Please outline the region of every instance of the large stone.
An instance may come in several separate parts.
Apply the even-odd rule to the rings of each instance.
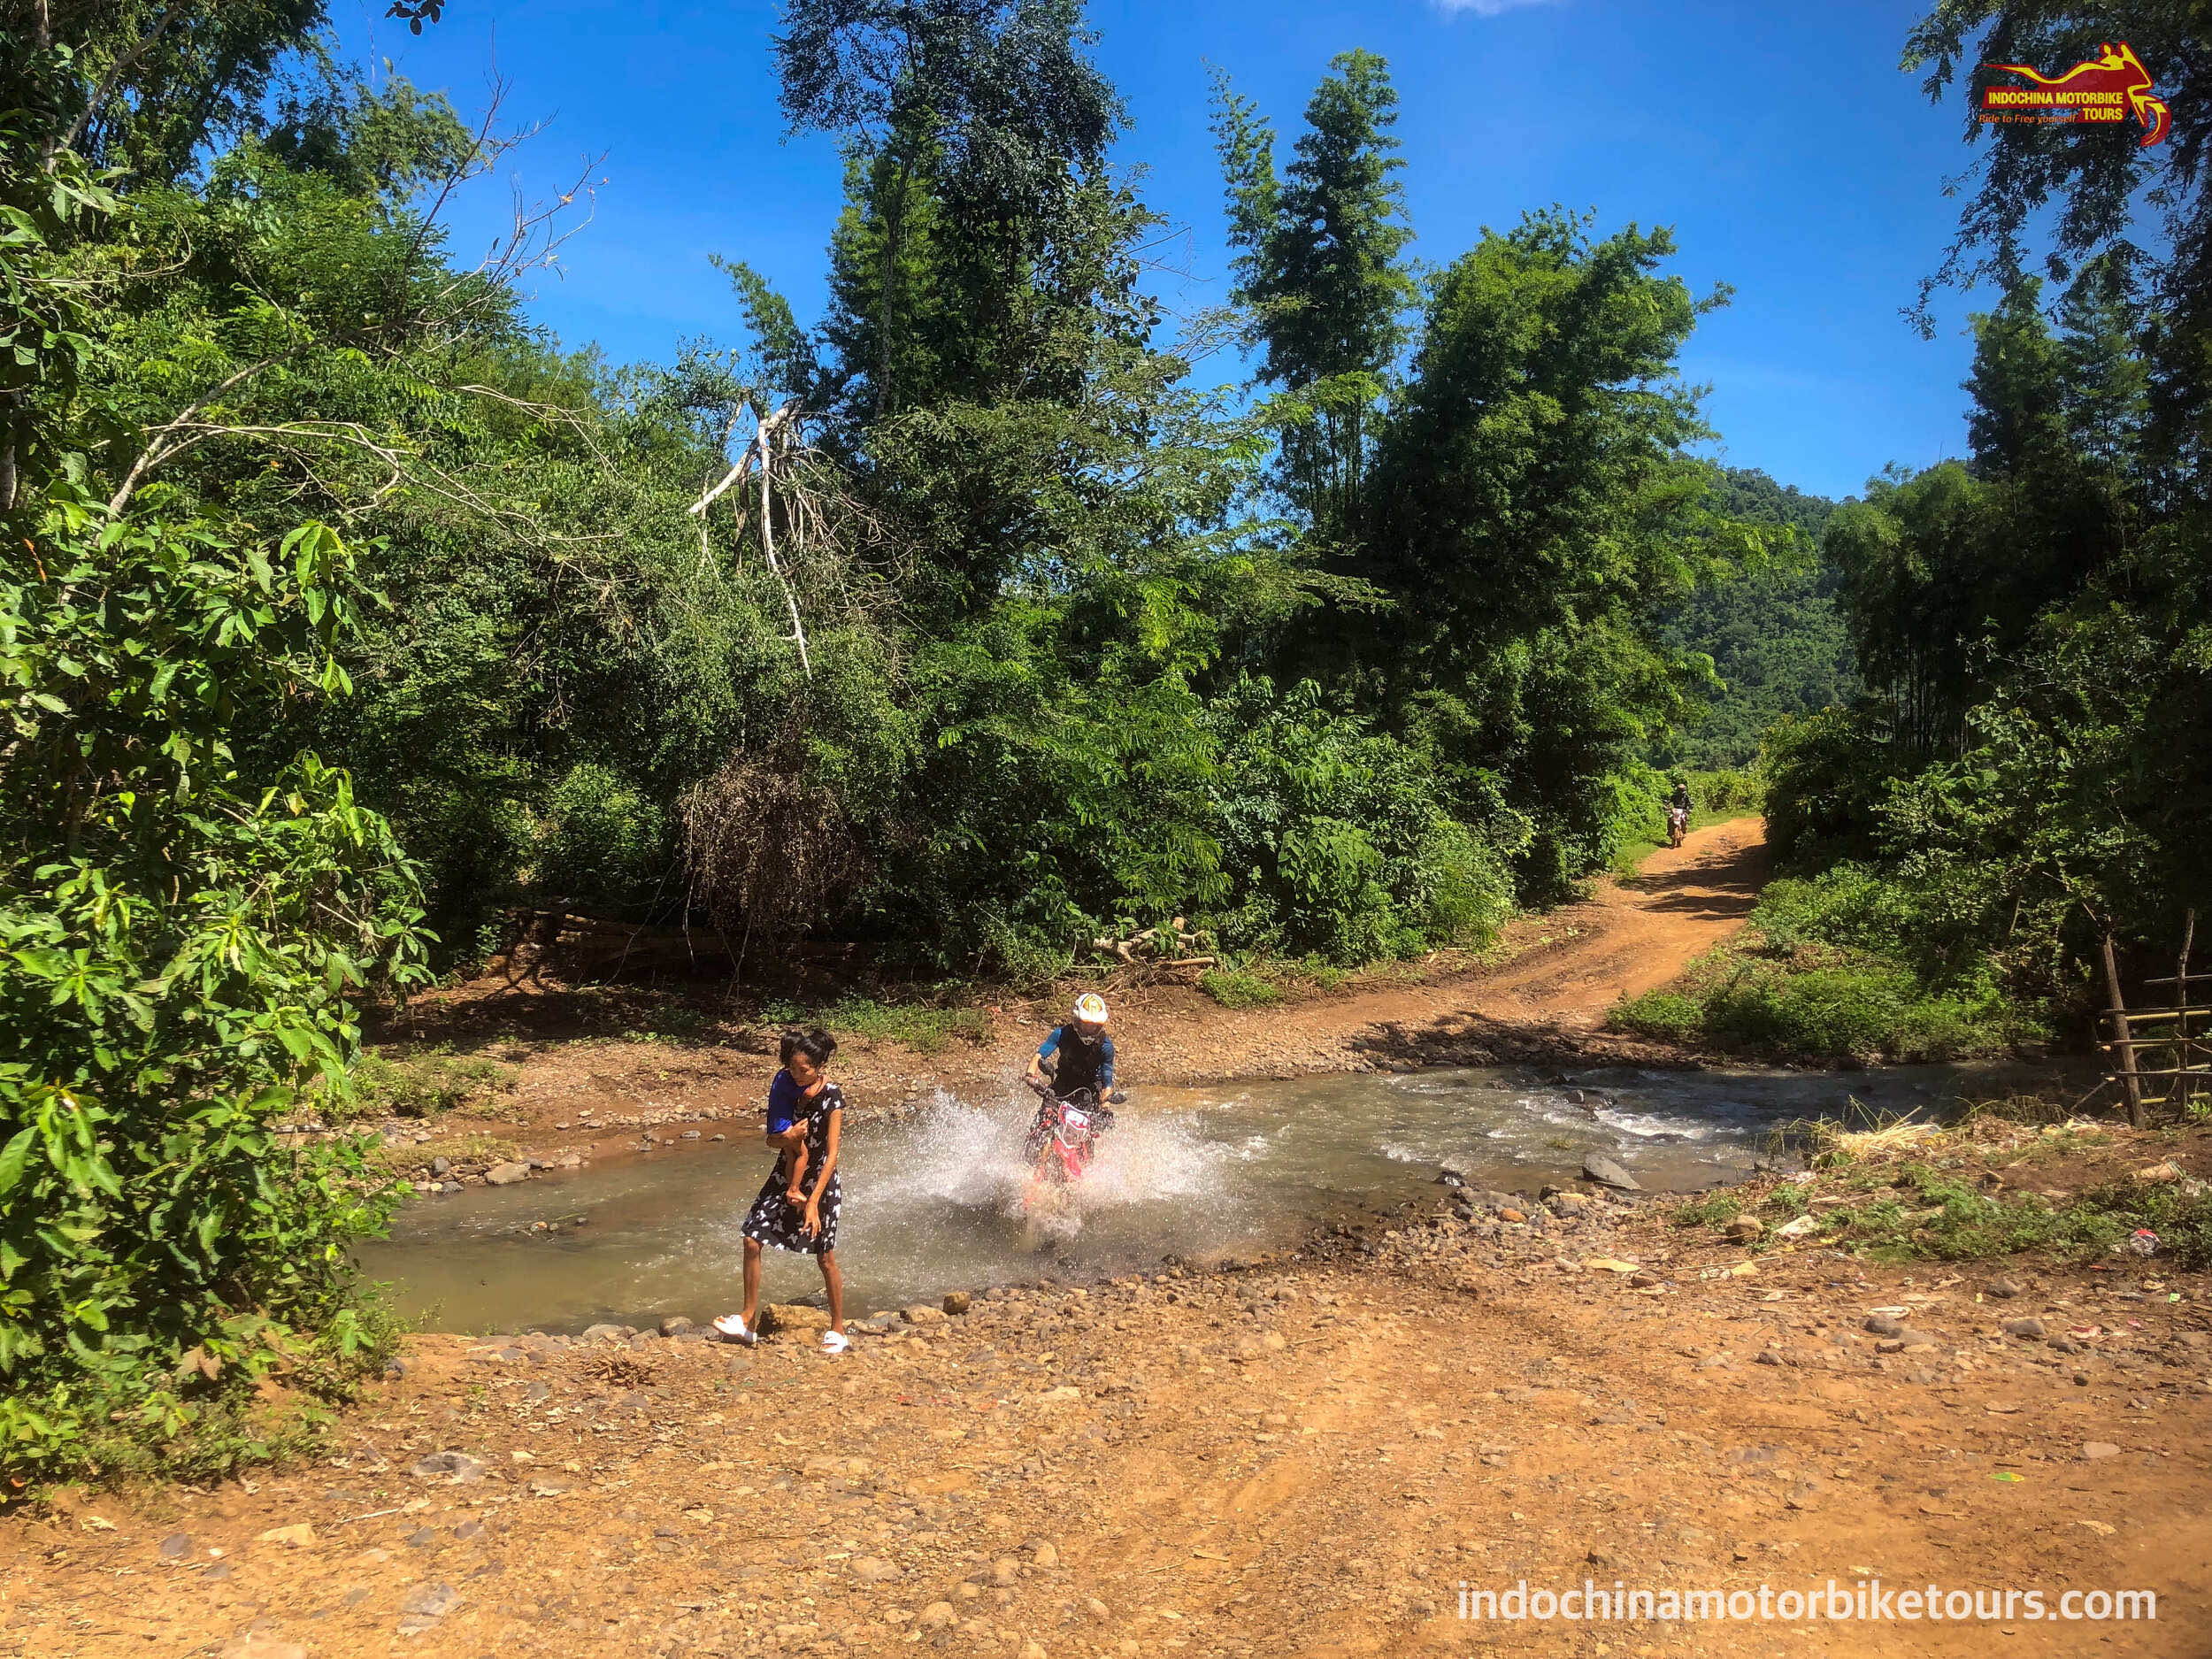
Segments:
[[[687,1317],[680,1315],[670,1315],[660,1321],[658,1327],[659,1334],[664,1338],[672,1338],[690,1331],[693,1327],[692,1323]]]
[[[2008,1336],[2028,1339],[2042,1339],[2047,1333],[2043,1322],[2038,1317],[2027,1317],[2003,1321],[2001,1328]]]
[[[618,1325],[603,1322],[588,1326],[582,1334],[583,1340],[589,1341],[609,1340],[616,1342],[624,1339],[623,1327]]]
[[[2115,1443],[2091,1440],[2084,1443],[2081,1449],[2081,1456],[2085,1461],[2097,1461],[2118,1455],[2122,1448]]]
[[[949,1601],[940,1601],[930,1603],[924,1608],[917,1621],[920,1627],[926,1630],[939,1630],[956,1624],[958,1617]]]
[[[956,1290],[946,1294],[942,1300],[942,1311],[948,1315],[965,1315],[970,1311],[972,1305],[971,1293],[964,1290]]]
[[[923,1325],[946,1322],[948,1316],[945,1310],[923,1304],[916,1304],[902,1310],[902,1317],[908,1324]]]
[[[1740,1215],[1729,1220],[1723,1228],[1723,1235],[1732,1243],[1750,1243],[1759,1239],[1764,1232],[1763,1225],[1757,1217]]]
[[[760,1328],[764,1334],[782,1334],[796,1333],[817,1333],[826,1331],[831,1325],[827,1310],[805,1304],[787,1304],[769,1303],[761,1309]]]
[[[495,1164],[487,1171],[484,1177],[485,1184],[501,1187],[520,1183],[528,1180],[531,1172],[528,1164],[518,1162],[507,1162]]]
[[[1900,1320],[1889,1315],[1873,1313],[1865,1317],[1863,1328],[1868,1333],[1879,1337],[1893,1338],[1898,1336],[1905,1328]]]
[[[1640,1184],[1618,1164],[1601,1155],[1592,1153],[1586,1156],[1582,1166],[1583,1174],[1587,1179],[1601,1185],[1628,1191],[1642,1191]]]

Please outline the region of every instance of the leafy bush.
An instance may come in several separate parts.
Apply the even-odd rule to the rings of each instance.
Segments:
[[[543,890],[566,897],[620,902],[636,896],[665,871],[668,856],[666,823],[660,809],[638,788],[607,766],[588,762],[573,766],[551,792],[538,850],[538,880]]]
[[[1239,951],[1352,964],[1412,954],[1441,943],[1487,944],[1511,910],[1513,888],[1508,858],[1526,835],[1522,821],[1497,808],[1487,834],[1452,818],[1438,804],[1439,783],[1425,757],[1351,717],[1329,711],[1311,680],[1280,694],[1264,679],[1247,677],[1207,707],[1203,720],[1220,745],[1220,768],[1212,792],[1213,822],[1229,887],[1229,906],[1208,917],[1224,944]]]
[[[1690,772],[1686,778],[1695,807],[1700,813],[1723,817],[1757,813],[1765,809],[1766,780],[1756,768],[1737,768],[1725,770]]]
[[[1726,949],[1698,965],[1692,994],[1655,992],[1617,1006],[1609,1018],[1618,1027],[1667,1041],[1776,1057],[1943,1061],[1998,1052],[2036,1032],[1994,992],[1982,997],[1929,992],[1907,968],[1871,961],[1816,968],[1768,961]]]
[[[82,491],[55,488],[33,542],[9,541],[0,578],[0,675],[19,690],[18,758],[4,810],[0,997],[0,1463],[35,1474],[112,1465],[130,1440],[190,1466],[251,1451],[225,1433],[194,1443],[195,1428],[234,1419],[260,1375],[281,1370],[296,1386],[336,1386],[375,1350],[379,1328],[361,1313],[345,1245],[381,1229],[395,1196],[371,1176],[359,1142],[288,1150],[271,1130],[311,1079],[342,1094],[359,1034],[350,1000],[385,961],[402,983],[420,973],[419,882],[383,819],[355,803],[349,778],[307,755],[257,796],[233,795],[227,734],[242,698],[344,688],[329,645],[351,614],[345,547],[320,526],[295,532],[279,552],[231,545],[210,526],[111,517]]]
[[[1780,879],[1767,886],[1743,935],[1694,964],[1678,987],[1650,993],[1618,1006],[1610,1016],[1616,1025],[1666,1041],[1766,1056],[1937,1061],[1992,1053],[2047,1035],[2039,1010],[2008,995],[1988,964],[1970,954],[1949,950],[1913,890],[1860,865],[1841,864],[1812,879]]]
[[[1813,870],[1840,858],[1863,858],[1878,850],[1879,809],[1893,781],[1905,774],[1905,767],[1865,712],[1832,708],[1810,716],[1784,718],[1769,730],[1757,768],[1766,780],[1764,803],[1769,843],[1784,865]]]

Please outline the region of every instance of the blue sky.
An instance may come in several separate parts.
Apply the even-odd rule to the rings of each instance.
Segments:
[[[1902,37],[1923,7],[1874,0],[1825,6],[1682,4],[1662,0],[1375,0],[1363,5],[1308,0],[1092,0],[1100,62],[1123,92],[1133,121],[1117,160],[1146,167],[1146,197],[1188,232],[1189,280],[1165,283],[1171,305],[1218,303],[1226,288],[1219,178],[1208,130],[1209,64],[1219,64],[1274,119],[1285,149],[1332,54],[1357,45],[1386,56],[1401,94],[1405,180],[1419,257],[1442,264],[1532,206],[1595,208],[1601,227],[1671,225],[1682,250],[1674,269],[1701,293],[1724,280],[1735,300],[1703,322],[1684,357],[1689,377],[1712,384],[1708,409],[1726,459],[1823,494],[1851,494],[1889,462],[1921,466],[1962,449],[1966,299],[1947,298],[1935,341],[1919,339],[1899,315],[1947,245],[1958,204],[1941,188],[1969,164],[1961,102],[1936,110],[1897,66]],[[480,111],[494,70],[511,85],[506,115],[549,124],[508,165],[525,194],[557,193],[603,150],[593,223],[564,249],[565,275],[536,278],[530,313],[572,347],[596,341],[616,360],[666,359],[687,336],[737,340],[742,327],[712,253],[754,263],[810,319],[822,303],[825,243],[838,206],[841,165],[827,136],[782,137],[769,53],[773,4],[618,4],[605,0],[455,0],[419,40],[380,17],[383,0],[338,0],[345,43]],[[508,211],[504,181],[480,184],[452,213],[457,253],[479,249]],[[1201,375],[1233,380],[1237,363],[1217,357]]]

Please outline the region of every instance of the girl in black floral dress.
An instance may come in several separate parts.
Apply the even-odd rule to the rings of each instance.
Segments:
[[[825,1068],[836,1043],[826,1031],[795,1033],[785,1042],[786,1072],[796,1087],[797,1110],[805,1113],[805,1155],[800,1202],[793,1202],[781,1162],[771,1171],[743,1223],[743,1303],[741,1314],[723,1316],[713,1323],[726,1336],[749,1346],[757,1340],[757,1307],[763,1247],[815,1255],[823,1277],[831,1323],[820,1344],[826,1354],[842,1354],[849,1345],[844,1328],[841,1274],[833,1255],[841,1200],[841,1181],[838,1168],[843,1102],[840,1087],[826,1079]]]

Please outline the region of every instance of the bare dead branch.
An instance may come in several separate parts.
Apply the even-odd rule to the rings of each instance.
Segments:
[[[165,6],[149,34],[115,60],[86,106],[63,134],[49,140],[42,157],[42,166],[50,172],[62,152],[72,148],[116,90],[122,78],[157,43],[179,8],[174,4]],[[50,43],[50,23],[43,0],[38,7],[38,32],[42,47]]]

